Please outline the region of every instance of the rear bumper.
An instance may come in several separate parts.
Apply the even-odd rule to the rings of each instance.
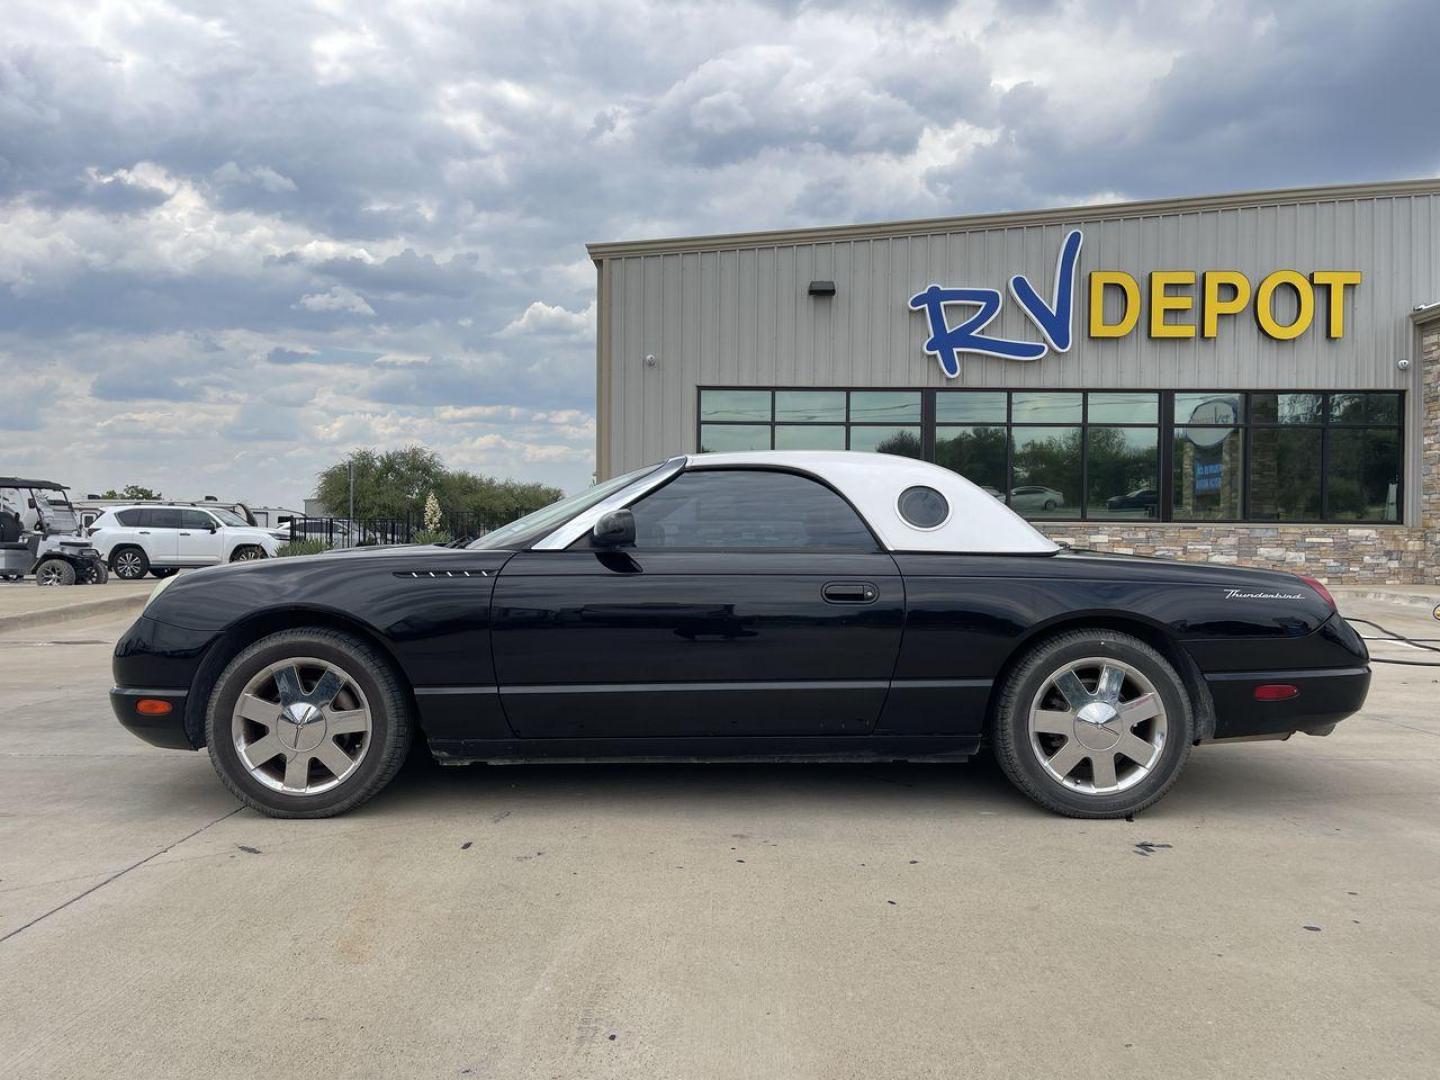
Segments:
[[[1213,701],[1216,720],[1214,739],[1220,739],[1309,731],[1320,734],[1363,707],[1372,675],[1368,666],[1311,670],[1218,673],[1204,676]],[[1281,701],[1256,701],[1254,695],[1256,687],[1268,684],[1288,684],[1300,689],[1295,697]]]
[[[186,731],[186,708],[188,692],[184,690],[164,689],[145,689],[116,687],[109,692],[112,709],[122,726],[141,739],[157,747],[194,750]],[[137,711],[140,700],[160,700],[171,704],[171,710],[165,715],[148,715]]]

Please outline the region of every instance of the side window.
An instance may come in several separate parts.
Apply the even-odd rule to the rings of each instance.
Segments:
[[[684,473],[631,507],[636,523],[636,547],[640,550],[673,549],[740,549],[874,551],[875,539],[852,508],[836,493],[813,479],[791,473],[763,470],[715,470]]]
[[[168,508],[152,508],[145,512],[147,518],[146,523],[150,528],[179,529],[181,519],[179,510]]]
[[[121,526],[130,527],[135,527],[140,525],[142,521],[142,515],[146,512],[140,509],[128,509],[117,512],[115,515],[117,521]]]
[[[179,510],[179,527],[188,530],[209,530],[215,523],[214,519],[206,512],[199,510]]]

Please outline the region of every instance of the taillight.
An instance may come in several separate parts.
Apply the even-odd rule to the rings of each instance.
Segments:
[[[1296,575],[1303,582],[1317,593],[1334,612],[1338,609],[1336,602],[1324,584],[1314,578],[1303,575]]]

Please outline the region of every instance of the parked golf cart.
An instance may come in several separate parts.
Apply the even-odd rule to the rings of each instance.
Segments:
[[[78,518],[63,485],[50,481],[0,476],[0,576],[7,580],[18,580],[31,573],[38,585],[102,584],[108,580],[108,570],[96,549],[82,534]]]

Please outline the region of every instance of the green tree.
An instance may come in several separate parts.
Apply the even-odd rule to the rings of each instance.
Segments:
[[[462,470],[447,470],[437,453],[418,444],[395,450],[357,449],[318,475],[315,495],[335,516],[345,516],[349,505],[350,463],[354,464],[355,494],[355,515],[358,519],[393,518],[422,514],[431,493],[447,514],[472,514],[492,523],[508,521],[561,498],[562,492],[550,486],[487,477]]]
[[[118,491],[112,488],[105,491],[99,497],[103,499],[121,499],[134,501],[153,500],[160,500],[164,497],[158,492],[143,486],[134,484],[128,484]]]

